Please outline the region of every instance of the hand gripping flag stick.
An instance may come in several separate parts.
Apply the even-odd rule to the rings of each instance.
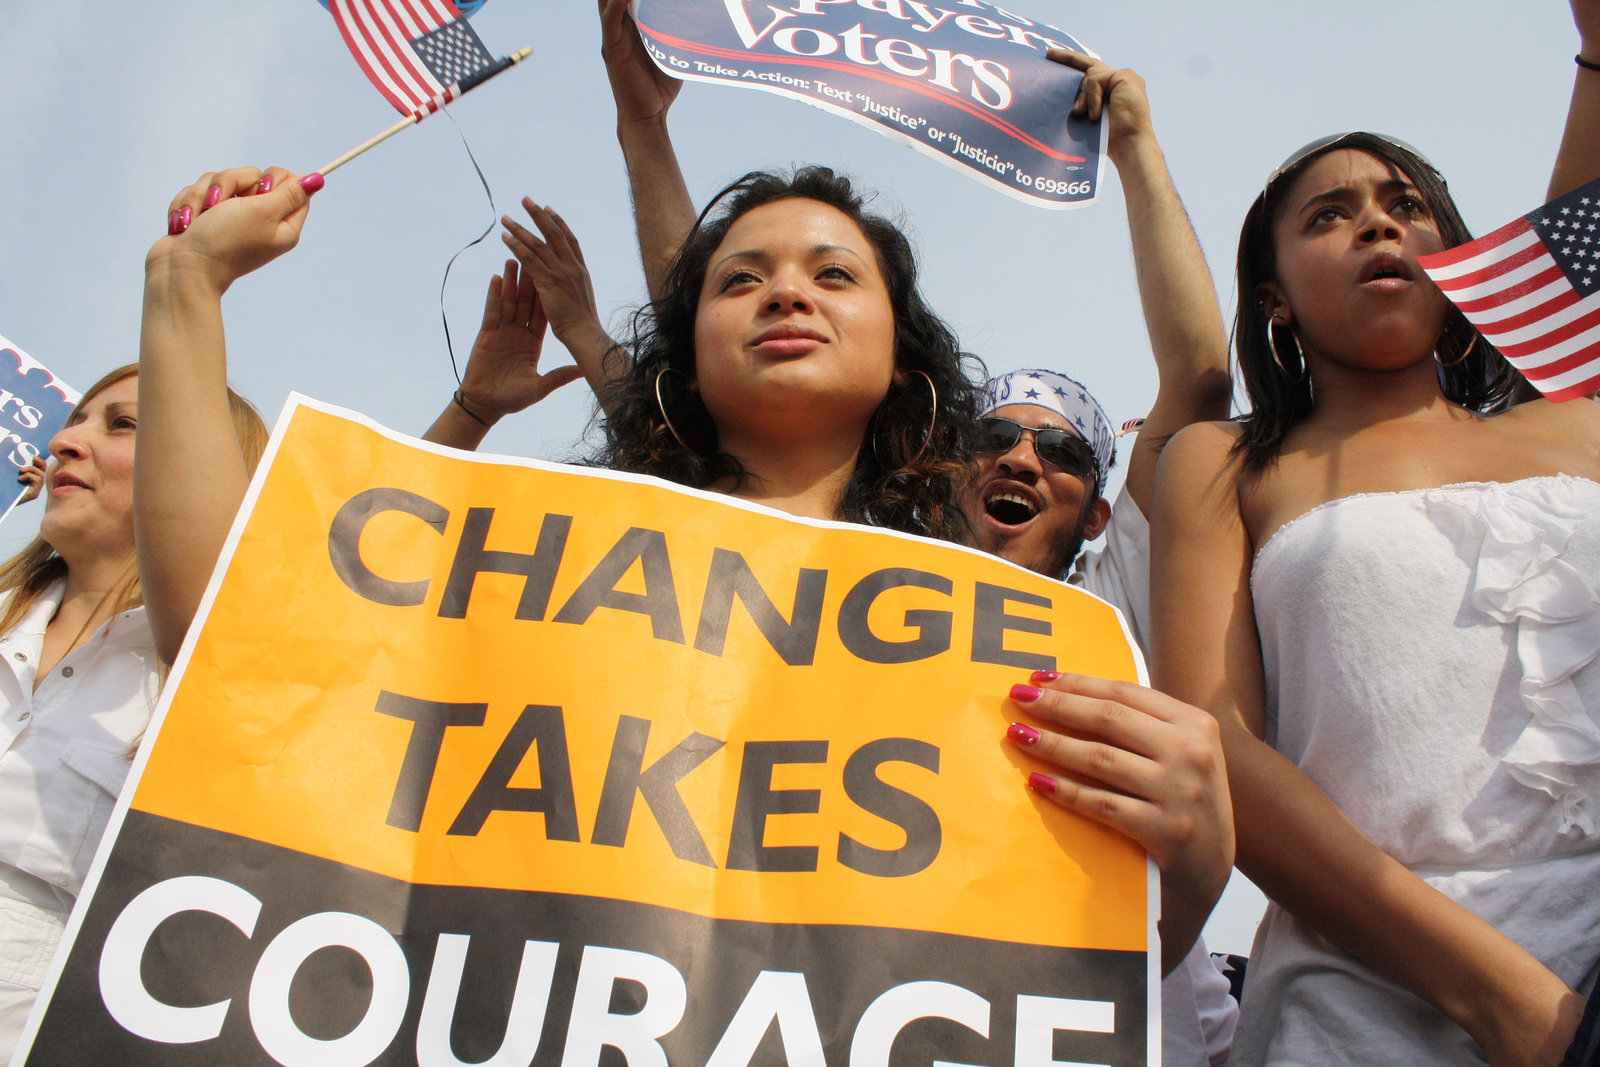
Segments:
[[[457,98],[503,71],[529,57],[534,50],[530,47],[524,47],[454,84],[444,92],[387,129],[339,156],[318,170],[324,177],[328,174],[443,107],[448,102]]]

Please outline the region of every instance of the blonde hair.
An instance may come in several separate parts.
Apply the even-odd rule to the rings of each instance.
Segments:
[[[36,536],[25,548],[0,565],[0,595],[11,594],[0,617],[0,634],[8,633],[17,626],[51,585],[67,575],[67,563],[42,536]],[[248,472],[253,473],[265,449],[269,433],[260,415],[248,401],[229,388],[228,401],[236,435]],[[143,604],[135,554],[130,550],[123,574],[107,593],[91,617],[99,617],[109,604],[109,614],[114,615]],[[78,404],[85,404],[108,388],[138,375],[138,363],[131,363],[113,369],[87,389]]]

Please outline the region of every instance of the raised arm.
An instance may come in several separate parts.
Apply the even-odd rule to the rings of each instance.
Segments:
[[[476,450],[494,424],[507,414],[523,410],[582,374],[577,366],[562,366],[541,374],[539,363],[548,321],[531,272],[519,268],[517,260],[507,260],[502,274],[491,276],[486,293],[484,316],[459,387],[424,435],[424,440],[466,450]]]
[[[617,109],[617,134],[627,169],[642,261],[651,300],[661,298],[666,273],[684,239],[694,227],[697,215],[667,129],[667,114],[683,83],[660,72],[649,56],[628,10],[629,0],[600,0],[599,8],[602,28],[602,53]]]
[[[1161,447],[1172,434],[1194,422],[1225,419],[1229,413],[1231,391],[1226,334],[1215,287],[1193,227],[1175,189],[1153,128],[1145,82],[1134,70],[1116,70],[1083,54],[1052,48],[1048,58],[1086,73],[1074,111],[1108,123],[1108,153],[1117,170],[1124,193],[1137,281],[1151,349],[1158,371],[1158,392],[1130,457],[1125,485],[1135,503],[1148,515],[1157,461]]]
[[[563,218],[548,207],[541,207],[525,196],[522,203],[536,227],[537,234],[508,217],[503,220],[506,230],[502,237],[532,280],[552,332],[569,351],[596,395],[604,400],[612,383],[626,371],[626,354],[606,332],[599,318],[592,283],[579,242]]]
[[[504,416],[522,411],[569,382],[585,376],[597,394],[604,397],[611,378],[620,375],[622,350],[609,338],[599,319],[590,278],[575,236],[557,214],[525,197],[523,203],[544,239],[506,216],[504,241],[517,258],[506,262],[503,274],[490,277],[483,320],[458,390],[424,436],[425,440],[467,450],[476,449],[492,427]],[[547,326],[575,358],[577,363],[541,372],[540,363]]]
[[[1494,1064],[1556,1064],[1576,1028],[1583,1001],[1535,958],[1484,921],[1439,893],[1367,839],[1306,774],[1259,739],[1264,720],[1264,682],[1248,579],[1253,546],[1242,517],[1229,454],[1235,428],[1202,423],[1178,433],[1159,460],[1152,520],[1152,677],[1158,689],[1213,712],[1220,726],[1236,820],[1238,866],[1275,901],[1318,929],[1330,941],[1441,1009],[1469,1032]]]
[[[147,256],[140,357],[138,444],[135,463],[135,532],[143,596],[159,656],[169,664],[176,657],[250,479],[229,410],[221,297],[235,280],[295,247],[308,214],[309,192],[321,187],[320,174],[299,181],[283,169],[239,168],[206,175],[177,195],[170,205],[170,233],[156,242]]]
[[[1578,59],[1592,66],[1578,66],[1566,124],[1546,199],[1553,200],[1600,176],[1600,68],[1600,31],[1600,0],[1570,0],[1579,35]]]

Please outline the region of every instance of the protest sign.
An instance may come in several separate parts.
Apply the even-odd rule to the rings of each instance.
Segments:
[[[1083,75],[1044,58],[1051,45],[1093,54],[1070,34],[980,0],[843,0],[633,0],[634,19],[656,65],[674,78],[745,86],[793,97],[856,121],[938,158],[1006,194],[1051,208],[1078,208],[1096,200],[1104,168],[1104,126],[1070,114]]]
[[[1128,839],[1065,812],[1024,788],[1026,758],[1004,741],[1010,684],[1045,666],[1135,680],[1143,667],[1116,612],[1097,598],[969,550],[844,524],[813,522],[632,476],[460,453],[408,441],[350,415],[295,399],[281,420],[122,798],[34,1020],[32,1063],[539,1064],[818,1064],[954,1063],[1142,1063],[1157,1044],[1151,865]]]
[[[0,519],[9,514],[26,489],[15,480],[16,473],[32,464],[35,457],[49,455],[48,442],[65,424],[80,395],[20,348],[0,335],[0,454],[5,462],[0,464]]]

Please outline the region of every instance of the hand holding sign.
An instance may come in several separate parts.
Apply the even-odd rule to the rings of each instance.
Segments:
[[[23,487],[0,499],[0,518],[9,513],[12,507],[36,498],[40,492],[50,438],[65,424],[80,395],[16,345],[0,338],[0,381],[0,456],[18,471],[17,481]]]
[[[1061,806],[1126,834],[1149,852],[1163,873],[1162,943],[1163,974],[1175,967],[1188,951],[1228,881],[1235,851],[1232,813],[1217,722],[1207,712],[1156,691],[1129,683],[1042,671],[1012,690],[1011,699],[1029,716],[1060,726],[1066,732],[1040,731],[1019,722],[1010,726],[1008,738],[1048,764],[1049,774],[1030,773],[1029,785]]]
[[[47,463],[43,456],[35,456],[29,465],[22,468],[18,473],[18,482],[25,487],[16,504],[25,504],[37,498],[42,490]]]
[[[1145,80],[1132,69],[1115,69],[1097,57],[1063,48],[1051,48],[1046,56],[1052,61],[1082,72],[1084,78],[1072,107],[1072,113],[1096,123],[1107,117],[1107,151],[1115,161],[1121,148],[1141,136],[1154,137]]]
[[[630,0],[600,0],[599,6],[602,29],[602,55],[617,106],[619,123],[664,122],[667,113],[682,87],[682,82],[659,69],[652,61],[628,11]]]
[[[1087,594],[966,549],[844,524],[805,521],[634,476],[418,448],[348,415],[300,404],[280,424],[270,461],[209,596],[206,619],[176,666],[38,1023],[33,1062],[201,1057],[210,1062],[308,1061],[318,1040],[352,1063],[598,1063],[607,1044],[637,1063],[750,1064],[771,1032],[791,1063],[944,1059],[969,1063],[1146,1062],[1154,1055],[1145,856],[1123,836],[1027,796],[1015,785],[1022,756],[1001,741],[1003,692],[1018,670],[1041,664],[1134,679],[1142,670],[1115,610]],[[322,969],[311,957],[336,944],[357,955],[353,968]]]

